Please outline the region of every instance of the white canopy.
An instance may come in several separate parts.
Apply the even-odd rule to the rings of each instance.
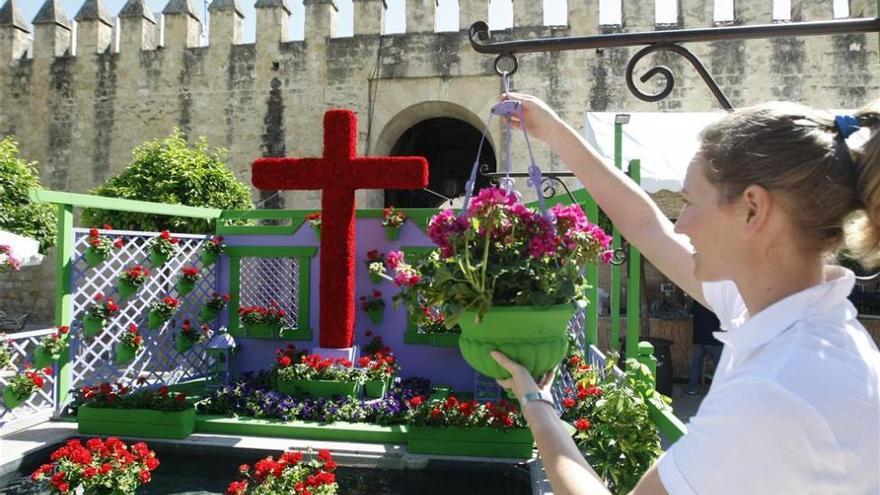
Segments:
[[[39,254],[39,243],[37,240],[27,237],[0,230],[0,245],[10,245],[12,257],[20,261],[22,266],[31,266],[40,264],[43,259],[43,255]]]

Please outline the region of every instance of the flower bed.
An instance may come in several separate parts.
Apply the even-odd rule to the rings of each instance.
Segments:
[[[288,395],[330,398],[336,396],[343,396],[354,397],[359,393],[363,380],[362,371],[353,367],[351,361],[341,358],[335,360],[314,354],[295,353],[295,348],[291,346],[284,350],[277,350],[276,362],[273,371],[277,390]]]
[[[171,393],[167,386],[154,391],[149,390],[133,392],[127,387],[105,383],[97,387],[84,387],[76,393],[75,402],[77,409],[78,431],[82,434],[117,435],[159,438],[182,439],[192,434],[195,428],[195,409],[184,393]]]

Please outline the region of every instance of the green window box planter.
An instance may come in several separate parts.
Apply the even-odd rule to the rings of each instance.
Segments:
[[[200,323],[207,323],[213,321],[218,315],[219,311],[211,308],[207,306],[203,306],[200,312]]]
[[[378,284],[382,283],[384,279],[383,279],[381,275],[374,273],[370,272],[369,275],[370,281],[374,284]]]
[[[177,351],[182,354],[190,350],[194,346],[194,341],[184,337],[180,334],[177,334],[175,338],[175,343]]]
[[[12,389],[7,387],[3,391],[3,397],[5,405],[7,409],[11,410],[17,407],[27,401],[30,397],[30,395],[24,396],[20,396],[15,394]]]
[[[410,425],[408,429],[408,449],[411,453],[424,454],[530,459],[533,454],[533,444],[534,440],[531,431],[527,428],[519,428],[505,431],[488,428],[438,427],[414,426]]]
[[[280,325],[260,324],[245,324],[244,326],[246,333],[246,337],[253,338],[274,339],[278,337],[281,331]]]
[[[355,397],[359,394],[361,383],[356,381],[347,382],[320,380],[286,380],[276,379],[275,384],[277,391],[288,395],[300,397],[305,395],[315,398],[323,397],[328,399],[337,396]]]
[[[168,261],[169,258],[170,257],[155,251],[151,251],[149,258],[151,263],[153,267],[157,268],[163,265]]]
[[[85,253],[85,259],[89,268],[93,268],[97,266],[106,261],[108,256],[99,252],[92,248],[88,248]]]
[[[182,279],[177,281],[177,289],[179,296],[183,296],[188,294],[194,290],[196,284],[195,282],[183,280]]]
[[[500,367],[490,354],[492,350],[499,350],[511,359],[527,368],[534,377],[539,377],[547,373],[560,363],[564,356],[568,345],[568,323],[573,313],[573,306],[566,304],[542,308],[527,306],[493,307],[485,314],[481,323],[475,323],[475,311],[464,312],[458,322],[462,330],[459,340],[459,347],[465,361],[482,374],[497,379],[506,379],[511,376],[507,371]]]
[[[114,360],[115,363],[120,365],[129,363],[133,361],[136,355],[137,351],[127,346],[121,344],[116,346]]]
[[[129,298],[137,292],[140,287],[128,281],[120,280],[118,286],[119,298],[123,300]]]
[[[86,337],[92,337],[99,333],[103,328],[105,324],[105,320],[103,319],[94,318],[90,316],[85,316],[83,320],[83,327],[84,333]]]
[[[391,241],[395,241],[399,239],[401,227],[392,227],[388,226],[383,228],[385,228],[386,237]]]
[[[384,308],[382,309],[367,311],[367,313],[372,324],[377,325],[381,324],[383,320],[384,316]]]
[[[44,346],[40,345],[35,348],[33,356],[33,367],[39,369],[44,368],[51,365],[60,359],[60,354],[50,354]]]
[[[156,329],[163,325],[169,318],[165,318],[160,314],[154,311],[150,311],[148,315],[148,328],[152,330]]]
[[[208,267],[214,264],[217,259],[217,255],[206,251],[201,254],[201,262],[204,267]]]
[[[192,434],[195,428],[195,409],[191,407],[185,410],[176,412],[169,412],[141,409],[96,408],[82,405],[77,411],[78,431],[81,434],[155,438],[182,439]]]
[[[389,380],[371,380],[364,383],[365,396],[368,398],[379,398],[384,397],[388,390],[389,386]]]

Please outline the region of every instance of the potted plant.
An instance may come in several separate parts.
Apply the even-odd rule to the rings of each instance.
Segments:
[[[394,355],[388,350],[384,351],[378,351],[372,354],[361,357],[357,362],[358,367],[363,370],[365,395],[369,398],[380,398],[385,395],[393,381],[395,375],[399,370],[399,365]]]
[[[212,331],[209,325],[202,325],[197,331],[193,326],[189,320],[184,320],[181,326],[180,332],[175,337],[176,348],[179,353],[183,353],[189,350],[197,343],[202,343],[210,339]]]
[[[51,367],[47,367],[42,369],[33,369],[29,363],[22,372],[13,377],[3,391],[4,402],[7,408],[11,410],[17,407],[29,399],[38,389],[42,388],[45,383],[44,377],[51,376],[53,371]]]
[[[204,267],[211,266],[216,260],[220,256],[225,252],[225,245],[223,242],[224,238],[221,236],[214,236],[203,243],[203,251],[201,255],[201,260]]]
[[[87,337],[92,337],[98,334],[104,327],[108,318],[110,318],[119,312],[119,307],[113,299],[109,297],[105,299],[103,294],[95,294],[94,301],[87,311],[83,321],[83,331]]]
[[[588,222],[580,206],[554,206],[545,216],[517,201],[516,195],[497,188],[483,188],[460,217],[448,208],[429,220],[428,235],[439,246],[416,266],[406,263],[401,252],[390,253],[385,257],[389,268],[396,271],[395,284],[403,288],[396,299],[416,309],[426,304],[443,311],[448,328],[459,324],[462,330],[459,347],[465,360],[478,371],[490,377],[504,379],[510,376],[488,353],[499,348],[513,360],[526,364],[533,375],[540,376],[551,370],[562,360],[567,348],[567,325],[573,313],[587,304],[586,291],[588,287],[583,268],[598,260],[611,261],[610,238],[597,226]]]
[[[85,386],[74,392],[74,402],[77,412],[78,430],[80,434],[120,435],[146,437],[181,439],[193,433],[195,426],[195,407],[183,392],[172,392],[166,385],[157,389],[133,390],[131,386],[104,383],[98,386],[91,387]]]
[[[180,300],[167,296],[160,301],[155,301],[149,306],[148,321],[148,328],[152,330],[158,328],[163,324],[169,320],[172,315],[180,306]]]
[[[49,494],[122,495],[134,495],[138,487],[151,481],[151,472],[157,468],[160,463],[155,454],[144,442],[135,443],[130,447],[117,438],[112,437],[107,439],[91,438],[83,445],[79,439],[71,439],[51,454],[49,463],[44,463],[31,474],[31,481],[48,483]]]
[[[144,284],[150,274],[148,270],[141,265],[135,265],[135,266],[125,271],[120,277],[118,289],[120,299],[126,299],[136,293],[140,287]]]
[[[305,219],[309,224],[315,233],[317,239],[320,240],[321,239],[322,219],[320,212],[313,212],[305,216]]]
[[[62,354],[69,348],[69,326],[60,326],[55,333],[45,336],[34,350],[34,366],[38,368],[44,368],[61,359]]]
[[[0,371],[4,370],[5,368],[11,364],[12,360],[12,355],[8,338],[5,334],[0,333]]]
[[[21,266],[21,261],[14,257],[10,246],[6,245],[0,245],[0,275],[8,271],[18,271]]]
[[[252,467],[245,464],[238,467],[242,479],[231,482],[226,489],[226,495],[263,495],[287,493],[301,495],[335,495],[338,489],[334,472],[337,466],[328,450],[320,450],[315,458],[308,461],[301,452],[286,451],[276,460],[271,456],[256,462]]]
[[[440,310],[424,305],[418,314],[411,315],[411,320],[418,328],[418,333],[429,336],[431,340],[431,344],[437,347],[458,347],[458,343],[461,332],[461,328],[457,325],[451,328],[446,325],[446,317]]]
[[[382,292],[377,290],[373,290],[370,296],[360,296],[361,310],[367,313],[371,321],[374,325],[378,325],[383,321],[384,311],[386,305],[382,297]]]
[[[268,307],[258,306],[243,307],[238,310],[239,318],[245,329],[247,337],[260,338],[275,338],[280,334],[286,312],[278,305],[276,301],[272,300]]]
[[[98,228],[90,228],[87,240],[89,246],[84,255],[87,263],[88,267],[92,268],[97,266],[107,260],[109,254],[113,248],[120,249],[124,246],[124,241],[121,237],[112,242],[110,238],[100,234]],[[103,230],[112,230],[112,226],[107,224],[103,225]]]
[[[399,210],[397,210],[393,207],[383,208],[383,217],[382,224],[385,230],[387,238],[392,241],[397,240],[400,234],[400,230],[407,218],[405,213]]]
[[[194,267],[182,267],[177,283],[177,288],[179,296],[183,296],[191,292],[194,288],[201,276],[200,271]]]
[[[419,396],[408,400],[408,448],[411,453],[496,457],[528,459],[532,457],[533,437],[522,416],[514,404],[502,401],[498,403],[479,403],[475,401],[459,401],[454,395],[443,398],[425,399]]]
[[[205,306],[201,309],[200,316],[201,322],[208,322],[214,320],[221,311],[226,308],[227,305],[231,298],[229,294],[220,294],[216,292],[213,292],[209,299],[205,302]]]
[[[141,348],[143,343],[143,339],[139,334],[139,330],[136,324],[130,324],[127,330],[122,337],[116,347],[115,356],[115,363],[120,365],[132,362]]]
[[[371,282],[374,284],[382,283],[384,280],[382,276],[385,272],[385,255],[377,250],[374,249],[367,252],[366,258],[364,262],[367,268]]]
[[[351,361],[343,358],[335,359],[327,358],[317,354],[295,354],[293,350],[286,350],[278,349],[276,353],[276,361],[273,367],[273,373],[277,390],[282,393],[293,396],[304,396],[330,398],[337,396],[357,397],[363,377],[360,369],[353,367]]]
[[[179,239],[172,237],[168,230],[163,230],[158,236],[151,239],[148,244],[150,251],[150,259],[151,263],[154,268],[161,266],[177,252]]]

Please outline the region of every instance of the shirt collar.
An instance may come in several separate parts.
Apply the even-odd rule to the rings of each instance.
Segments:
[[[838,266],[825,266],[825,281],[789,296],[771,305],[752,317],[743,314],[744,323],[725,332],[714,332],[715,337],[726,345],[730,346],[738,361],[742,360],[777,337],[799,321],[826,313],[846,299],[853,289],[855,278],[852,271]]]

